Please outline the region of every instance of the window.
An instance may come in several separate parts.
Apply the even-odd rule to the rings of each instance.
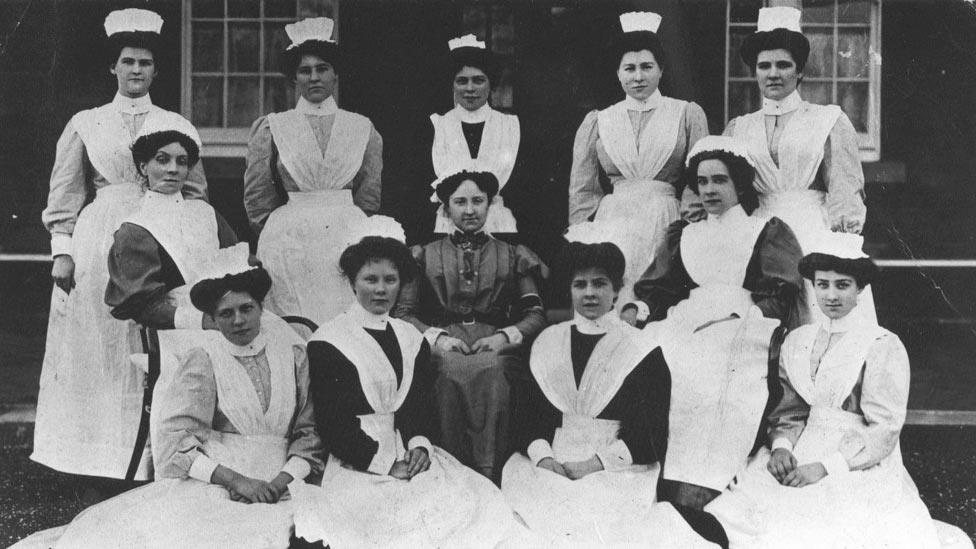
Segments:
[[[514,104],[514,90],[513,83],[515,67],[514,57],[515,43],[513,8],[508,5],[478,5],[465,5],[462,16],[462,35],[473,34],[485,42],[486,48],[494,52],[498,59],[499,69],[498,82],[494,84],[490,103],[497,108],[512,108]]]
[[[812,47],[800,91],[802,97],[810,103],[839,105],[851,120],[859,135],[862,161],[877,161],[880,156],[880,0],[803,0],[802,28]],[[744,38],[755,31],[758,10],[764,3],[760,0],[728,0],[726,84],[726,120],[760,109],[760,94],[748,67],[739,59],[739,50]]]
[[[290,43],[284,30],[284,25],[306,17],[326,16],[336,19],[336,0],[183,0],[183,32],[182,113],[197,126],[210,156],[243,156],[250,126],[256,118],[267,113],[286,110],[294,104],[292,83],[279,70],[279,57],[282,50]]]

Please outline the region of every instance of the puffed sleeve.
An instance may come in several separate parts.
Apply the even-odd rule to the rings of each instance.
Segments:
[[[839,232],[860,233],[865,222],[866,212],[864,201],[864,176],[859,154],[859,145],[856,131],[848,117],[842,113],[833,127],[825,144],[824,158],[820,169],[826,186],[825,206],[831,230]]]
[[[309,397],[309,368],[307,355],[305,349],[300,345],[295,345],[294,349],[296,389],[296,413],[290,436],[288,451],[289,463],[295,463],[291,460],[298,458],[307,462],[310,473],[314,475],[321,474],[324,468],[324,464],[321,458],[322,452],[322,444],[315,428],[315,419],[313,402]],[[298,481],[310,474],[301,475],[286,470]]]
[[[209,469],[211,474],[217,465],[203,454],[204,442],[220,434],[211,429],[217,403],[217,391],[210,356],[201,348],[193,348],[180,359],[178,369],[171,382],[158,385],[153,411],[159,418],[154,431],[152,440],[154,464],[158,476],[165,478],[188,478],[192,470]],[[209,482],[209,476],[201,472],[200,476],[208,476],[201,481]],[[208,461],[213,467],[203,467]]]
[[[901,341],[893,333],[887,333],[874,341],[868,353],[864,367],[860,406],[866,427],[848,432],[841,441],[839,451],[850,470],[863,470],[876,465],[893,451],[898,441],[906,416],[910,379],[909,357]],[[828,472],[833,472],[828,466]]]
[[[806,424],[809,415],[810,407],[797,392],[793,386],[784,363],[785,356],[792,356],[796,338],[787,336],[780,355],[779,374],[779,379],[783,394],[779,402],[773,409],[768,418],[769,426],[769,439],[771,443],[771,449],[784,448],[791,451],[798,440]]]
[[[395,415],[395,422],[408,449],[423,447],[429,448],[432,443],[436,444],[440,439],[439,419],[434,389],[437,372],[431,360],[431,351],[428,343],[424,340],[415,358],[413,379],[407,396]]]
[[[693,102],[689,102],[685,109],[684,118],[684,122],[687,138],[685,151],[689,151],[693,145],[702,138],[709,135],[708,121],[705,113],[701,106]]]
[[[51,247],[52,257],[59,255],[71,255],[71,239],[78,215],[85,203],[87,197],[86,176],[86,153],[83,141],[74,128],[73,121],[69,121],[57,143],[55,160],[50,179],[47,205],[41,216],[44,226],[51,234]]]
[[[368,214],[374,214],[379,212],[381,204],[382,184],[381,179],[383,163],[383,141],[381,136],[371,123],[370,136],[364,153],[362,165],[353,180],[353,196],[355,205]]]
[[[196,163],[190,171],[182,190],[183,196],[188,199],[197,199],[209,202],[207,182],[202,160]]]
[[[726,136],[730,136],[730,137],[734,135],[734,129],[737,121],[740,117],[736,117],[729,121],[722,135]]]
[[[798,264],[803,255],[796,237],[787,224],[775,217],[769,220],[757,240],[745,277],[744,288],[751,292],[753,300],[767,318],[779,319],[783,324],[792,328],[801,325],[805,319],[801,318],[801,312],[806,310],[804,303],[803,280],[799,273]]]
[[[649,322],[664,319],[670,307],[687,298],[691,289],[695,286],[683,265],[680,250],[680,242],[684,228],[689,224],[685,221],[679,220],[669,226],[666,235],[665,246],[660,247],[657,256],[633,287],[635,297],[647,308],[640,313],[646,313]],[[636,303],[626,305],[641,308],[640,304]]]
[[[411,252],[418,267],[418,273],[414,280],[403,285],[391,316],[408,322],[423,333],[431,348],[439,335],[446,333],[443,329],[427,325],[420,318],[420,301],[421,287],[425,283],[426,261],[424,247],[418,245],[411,247]]]
[[[521,318],[512,326],[503,329],[511,343],[520,344],[524,338],[532,337],[539,333],[546,325],[545,311],[541,297],[541,286],[549,274],[548,269],[538,256],[528,248],[522,245],[518,245],[515,252],[516,260],[516,272],[519,283],[519,300],[514,309]],[[511,328],[517,330],[518,334],[514,333]]]
[[[573,160],[570,177],[569,190],[569,224],[573,225],[587,220],[595,213],[604,194],[599,181],[599,162],[596,145],[598,137],[598,111],[594,110],[587,114],[577,131],[573,147]]]
[[[244,175],[244,205],[251,228],[255,235],[259,235],[270,213],[282,205],[284,201],[275,187],[271,162],[274,156],[272,152],[275,146],[267,117],[267,115],[259,118],[252,124],[246,157],[246,167]]]
[[[158,329],[173,329],[176,307],[167,302],[166,295],[168,290],[164,278],[160,246],[147,230],[135,224],[123,223],[115,234],[108,258],[109,281],[105,292],[105,303],[111,307],[111,315],[120,320],[132,319],[140,324]]]

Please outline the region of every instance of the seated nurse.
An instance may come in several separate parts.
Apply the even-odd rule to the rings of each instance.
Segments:
[[[316,408],[316,424],[330,454],[321,487],[295,485],[296,535],[310,542],[322,541],[332,547],[493,547],[518,526],[499,491],[489,480],[462,465],[448,453],[433,444],[438,440],[438,421],[434,387],[436,372],[430,360],[431,350],[424,336],[408,322],[388,316],[402,285],[418,277],[416,265],[408,248],[395,238],[369,235],[343,252],[339,261],[356,301],[348,310],[320,327],[310,339],[311,394]]]
[[[973,547],[960,529],[932,520],[902,462],[899,439],[906,415],[910,377],[908,354],[897,335],[879,326],[869,317],[855,314],[867,285],[877,276],[877,268],[861,250],[862,236],[842,233],[826,233],[798,266],[802,275],[813,283],[817,303],[826,320],[802,326],[787,336],[780,355],[779,378],[785,395],[772,413],[769,437],[772,453],[755,460],[730,489],[706,507],[724,525],[733,548],[789,547],[794,548],[906,548]]]
[[[658,503],[655,496],[658,478],[667,449],[671,382],[668,368],[643,346],[640,331],[618,319],[613,307],[624,281],[625,257],[617,246],[608,242],[588,244],[573,242],[566,248],[564,265],[574,308],[574,319],[544,329],[532,347],[530,365],[532,374],[524,416],[519,419],[523,438],[520,452],[509,459],[503,471],[502,490],[510,504],[533,532],[552,543],[565,542],[576,545],[611,545],[631,543],[646,547],[713,547],[697,535],[670,503]],[[702,518],[703,514],[690,511],[689,522]],[[570,238],[580,237],[583,229],[567,233]]]

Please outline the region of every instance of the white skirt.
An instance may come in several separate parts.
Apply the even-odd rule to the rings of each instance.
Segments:
[[[272,212],[259,238],[257,255],[271,276],[273,284],[265,302],[270,311],[282,316],[297,315],[307,318],[321,325],[346,310],[354,298],[350,285],[339,269],[339,259],[348,244],[354,228],[367,217],[353,202],[351,192],[347,190],[289,193],[289,202]]]
[[[40,381],[32,460],[66,473],[114,478],[124,477],[132,454],[141,415],[144,374],[129,363],[130,351],[139,348],[138,326],[133,321],[120,321],[112,317],[104,297],[109,278],[107,260],[114,233],[124,219],[138,208],[143,191],[139,185],[122,184],[106,186],[98,190],[95,200],[81,211],[72,238],[76,285],[69,295],[54,287],[47,336],[47,343]],[[149,452],[147,448],[136,476],[137,480],[148,479],[150,470]]]

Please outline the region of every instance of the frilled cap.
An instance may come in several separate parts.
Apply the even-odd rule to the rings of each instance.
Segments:
[[[813,281],[817,271],[831,271],[852,276],[857,280],[859,286],[865,286],[870,284],[877,278],[878,268],[863,250],[863,236],[856,234],[824,231],[811,248],[810,253],[802,258],[799,264],[799,271],[802,276]]]
[[[653,12],[630,12],[619,15],[621,28],[624,33],[633,32],[639,32],[643,31],[656,33],[662,21],[662,17],[658,14]]]

